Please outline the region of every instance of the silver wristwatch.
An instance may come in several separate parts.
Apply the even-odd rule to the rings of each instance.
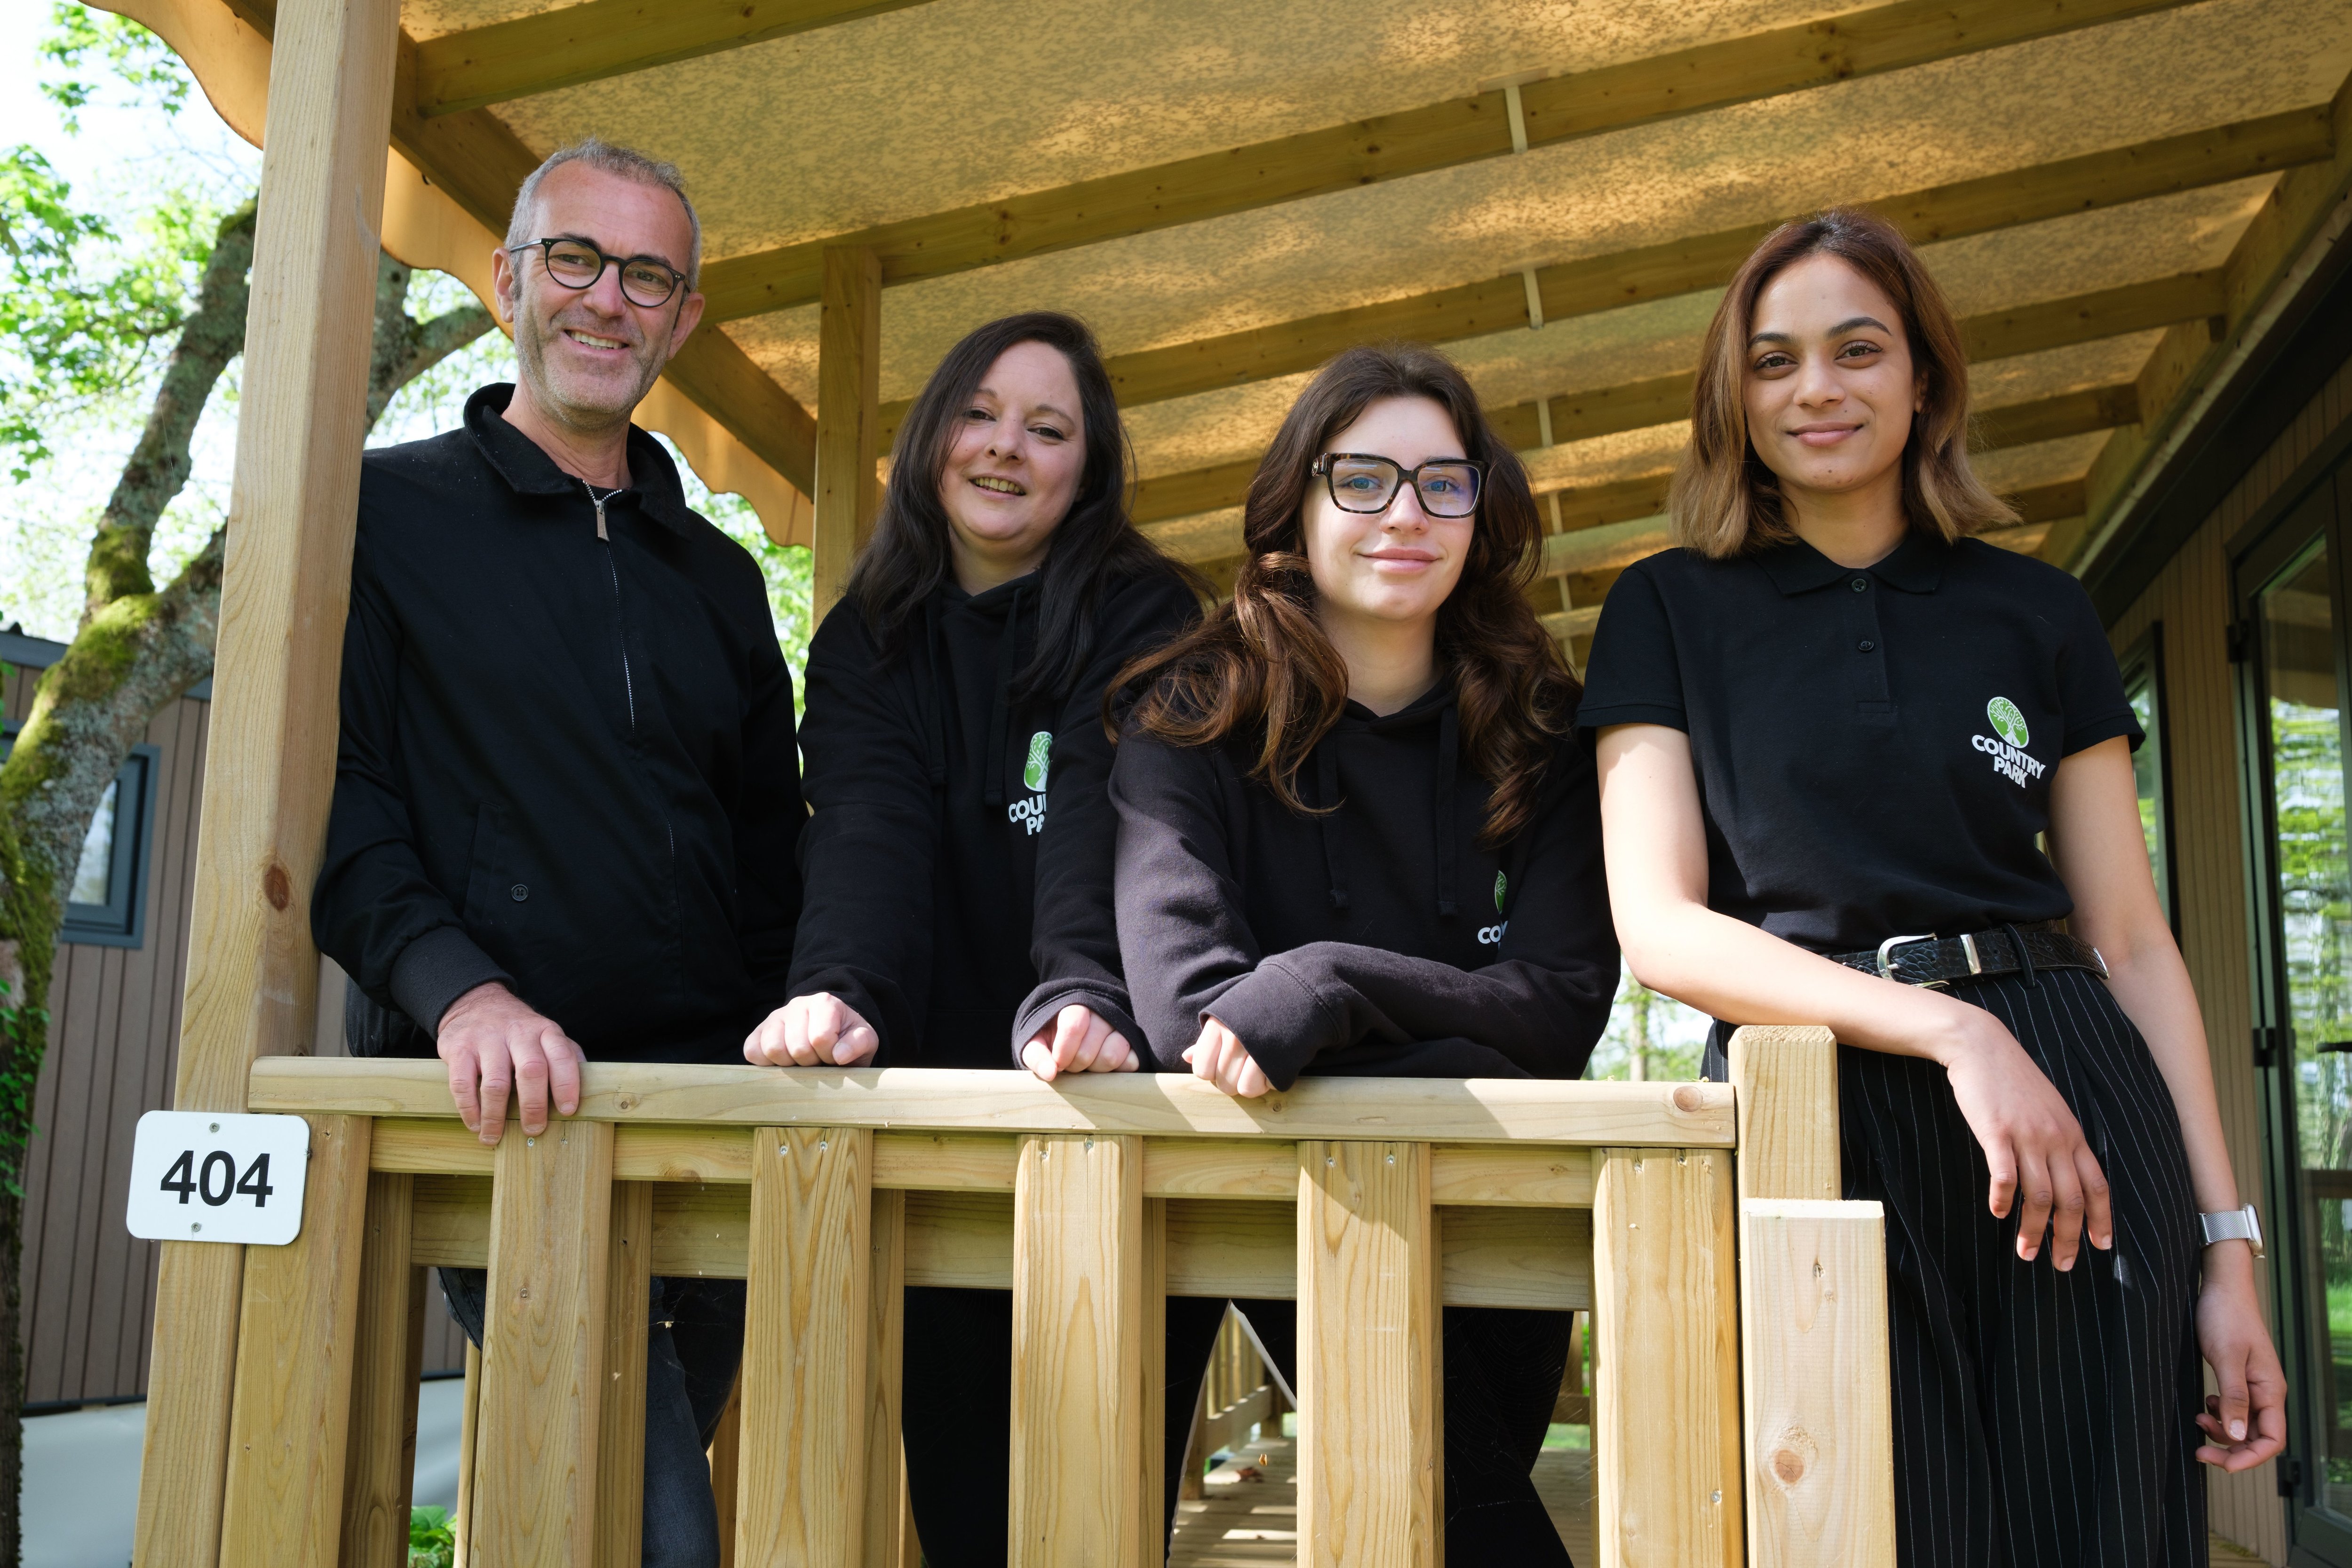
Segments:
[[[2255,1258],[2264,1257],[2264,1247],[2257,1213],[2253,1205],[2250,1203],[2237,1210],[2201,1214],[2199,1217],[2204,1245],[2209,1246],[2224,1240],[2242,1239],[2249,1242]]]

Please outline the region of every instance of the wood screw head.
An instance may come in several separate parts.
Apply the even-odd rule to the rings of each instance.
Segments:
[[[526,1142],[526,1147],[535,1147],[535,1138],[527,1136]]]

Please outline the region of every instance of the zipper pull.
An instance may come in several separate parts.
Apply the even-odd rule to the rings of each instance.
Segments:
[[[599,540],[609,542],[604,512],[604,499],[595,496],[592,486],[590,491],[594,509],[596,524],[596,533]]]

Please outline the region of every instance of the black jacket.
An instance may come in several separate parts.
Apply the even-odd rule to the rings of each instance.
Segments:
[[[500,979],[577,1040],[593,1060],[734,1060],[747,1031],[782,999],[798,900],[790,852],[804,814],[798,788],[793,699],[760,572],[742,549],[686,507],[674,464],[652,437],[632,429],[627,456],[635,486],[604,503],[604,542],[588,490],[499,416],[513,389],[494,384],[469,398],[462,429],[365,456],[341,685],[341,732],[328,843],[311,908],[315,938],[375,1006],[360,1008],[354,1050],[428,1056],[441,1013],[474,984]]]
[[[1251,753],[1234,742],[1180,748],[1130,731],[1118,747],[1109,792],[1119,817],[1116,877],[1118,932],[1135,1008],[1162,1071],[1187,1070],[1180,1057],[1212,1014],[1234,1032],[1276,1088],[1287,1088],[1304,1072],[1394,1076],[1578,1078],[1603,1026],[1617,984],[1619,958],[1603,874],[1595,773],[1587,750],[1567,738],[1553,750],[1534,822],[1498,855],[1477,842],[1491,790],[1461,758],[1453,686],[1445,682],[1387,718],[1351,703],[1301,771],[1299,793],[1318,813],[1301,816],[1246,775]]]
[[[791,994],[835,994],[877,1028],[884,1065],[998,1068],[1018,1063],[1018,1045],[1066,1004],[1086,1004],[1136,1042],[1112,921],[1110,875],[1115,824],[1105,795],[1111,750],[1101,720],[1101,698],[1116,670],[1133,655],[1170,639],[1198,614],[1191,593],[1171,570],[1104,586],[1085,670],[1069,692],[1020,700],[1016,679],[1034,654],[1038,619],[1035,574],[970,596],[950,581],[909,617],[897,656],[884,659],[858,607],[845,599],[825,617],[811,644],[803,732],[811,816],[799,844],[806,906],[792,968]]]

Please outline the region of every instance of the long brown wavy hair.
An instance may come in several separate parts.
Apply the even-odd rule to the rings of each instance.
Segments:
[[[1669,510],[1674,542],[1710,558],[1724,559],[1792,541],[1778,481],[1749,442],[1743,392],[1756,300],[1773,279],[1793,263],[1817,254],[1834,255],[1886,294],[1897,310],[1923,395],[1903,452],[1903,502],[1911,527],[1949,542],[1979,529],[2016,521],[2016,514],[1973,473],[1967,448],[1969,396],[1967,358],[1957,320],[1937,282],[1900,229],[1862,208],[1838,208],[1784,225],[1762,240],[1735,275],[1706,331],[1693,390],[1692,434],[1670,488]]]
[[[1510,840],[1533,816],[1546,764],[1571,721],[1581,689],[1524,595],[1540,563],[1541,530],[1527,475],[1511,448],[1490,429],[1469,383],[1455,363],[1423,344],[1398,343],[1349,349],[1323,366],[1288,413],[1249,486],[1243,521],[1247,557],[1238,572],[1232,599],[1172,644],[1129,664],[1106,703],[1107,720],[1122,694],[1139,691],[1131,718],[1142,731],[1181,746],[1213,743],[1237,732],[1252,737],[1256,753],[1250,773],[1294,811],[1310,812],[1296,790],[1297,773],[1341,717],[1349,687],[1347,668],[1317,621],[1315,588],[1305,551],[1304,517],[1315,465],[1334,437],[1380,399],[1424,398],[1446,411],[1468,457],[1487,465],[1463,574],[1437,614],[1435,658],[1454,683],[1465,755],[1492,790],[1481,839],[1492,846]]]

